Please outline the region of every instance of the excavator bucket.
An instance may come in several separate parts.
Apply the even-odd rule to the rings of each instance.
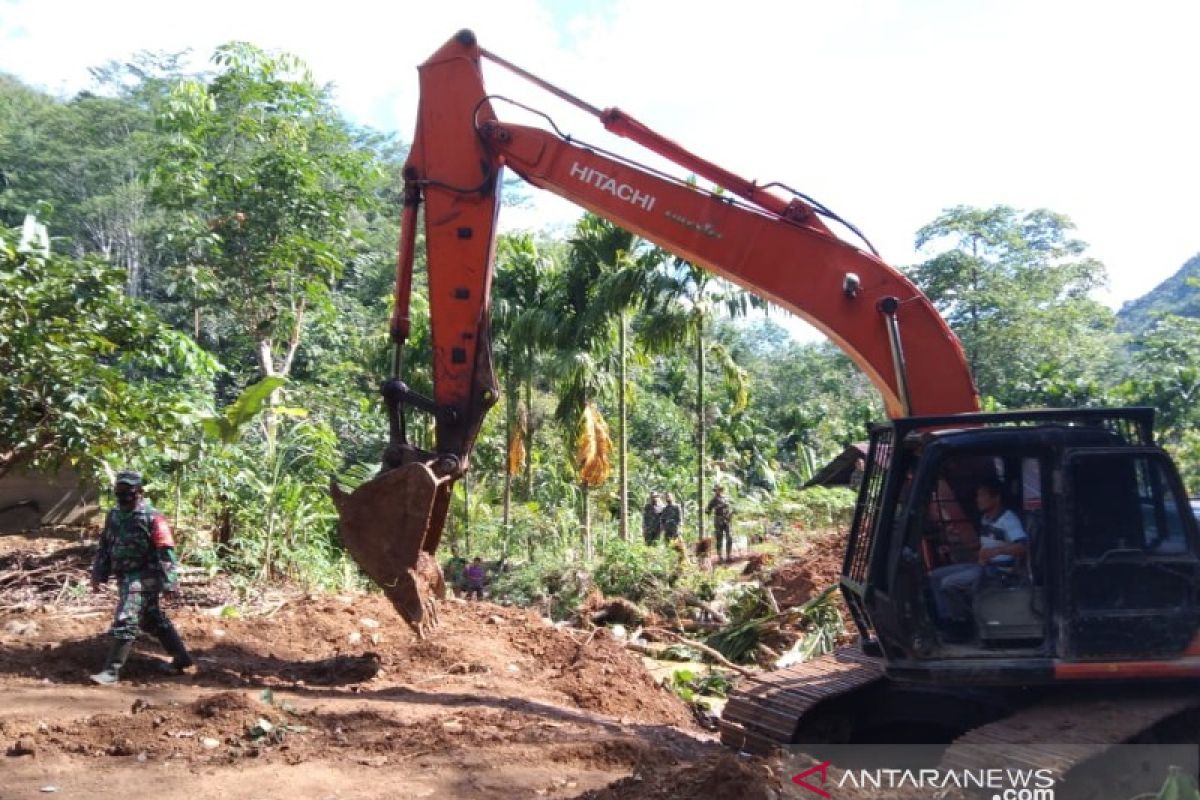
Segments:
[[[431,552],[437,542],[427,542],[427,538],[439,538],[440,530],[430,535],[433,519],[440,495],[445,494],[446,479],[438,478],[424,463],[411,463],[385,471],[348,494],[336,481],[331,481],[331,494],[339,515],[339,528],[343,543],[361,569],[384,590],[386,596],[421,639],[437,625],[436,601],[446,599],[446,589],[441,569]]]

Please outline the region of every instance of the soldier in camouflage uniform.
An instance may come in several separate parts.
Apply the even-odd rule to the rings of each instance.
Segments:
[[[714,530],[716,539],[717,556],[727,563],[732,559],[732,530],[733,508],[722,487],[718,485],[714,489],[714,493],[705,511],[713,515]]]
[[[125,470],[116,476],[114,490],[118,506],[107,513],[92,571],[92,590],[97,591],[113,576],[118,581],[119,599],[110,631],[111,648],[102,671],[90,676],[94,682],[104,685],[115,683],[137,636],[139,628],[157,637],[173,660],[169,664],[160,662],[164,671],[178,675],[194,663],[177,631],[159,605],[160,593],[176,591],[178,581],[177,566],[172,533],[166,519],[144,499],[142,475]]]
[[[651,492],[642,510],[643,532],[645,545],[653,545],[658,543],[661,532],[661,515],[662,507],[659,501],[659,493]]]
[[[682,509],[675,501],[672,494],[668,493],[665,496],[665,505],[660,515],[662,533],[666,543],[670,544],[680,538],[682,522]]]

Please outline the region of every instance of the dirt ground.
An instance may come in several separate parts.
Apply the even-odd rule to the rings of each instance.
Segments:
[[[840,578],[846,544],[846,534],[830,530],[810,535],[801,549],[788,554],[788,558],[769,572],[764,583],[771,588],[779,605],[784,608],[802,605],[822,590],[837,584]]]
[[[479,603],[449,602],[436,638],[419,642],[381,597],[296,595],[232,616],[194,605],[168,609],[200,664],[194,675],[166,678],[153,669],[162,654],[154,641],[141,640],[117,687],[97,688],[86,679],[104,660],[107,613],[95,608],[104,596],[82,604],[0,610],[0,750],[0,800],[37,797],[124,798],[150,792],[157,798],[479,798],[774,797],[779,787],[767,765],[732,754],[696,725],[687,707],[654,681],[639,659],[601,631],[590,634],[553,627],[530,611]],[[5,536],[0,549],[22,544]]]

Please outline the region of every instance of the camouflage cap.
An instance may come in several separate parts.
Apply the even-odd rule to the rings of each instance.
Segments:
[[[130,470],[118,472],[114,480],[114,484],[125,484],[134,487],[142,487],[144,483],[142,475],[138,472]]]

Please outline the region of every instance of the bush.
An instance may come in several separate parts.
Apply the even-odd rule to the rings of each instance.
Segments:
[[[600,590],[607,596],[619,596],[637,602],[676,582],[680,572],[677,564],[678,557],[673,549],[662,546],[648,547],[639,542],[628,543],[614,538],[602,545],[599,562],[593,570],[593,579]]]
[[[762,520],[769,529],[778,523],[786,527],[801,527],[805,529],[840,528],[848,527],[852,519],[857,496],[854,491],[844,487],[827,487],[815,486],[792,493],[769,496],[761,506],[761,513],[766,519]]]
[[[559,620],[568,618],[579,605],[592,584],[592,578],[573,560],[557,552],[520,565],[495,577],[491,587],[491,599],[499,603],[522,606],[543,606],[552,619]]]

